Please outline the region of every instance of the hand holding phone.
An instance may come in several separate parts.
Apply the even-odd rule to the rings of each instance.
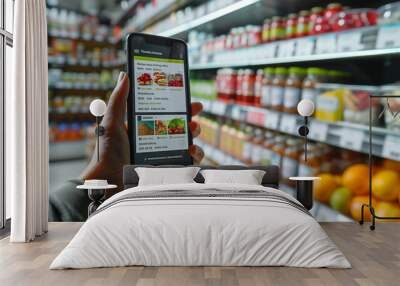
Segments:
[[[128,99],[128,128],[131,158],[131,163],[136,164],[162,165],[171,164],[189,165],[193,163],[192,158],[189,153],[189,147],[192,143],[192,138],[188,125],[191,119],[191,111],[188,72],[187,47],[185,42],[175,39],[137,33],[132,33],[127,38],[128,71],[131,84]]]

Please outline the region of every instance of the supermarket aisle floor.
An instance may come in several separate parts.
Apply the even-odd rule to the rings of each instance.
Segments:
[[[49,170],[49,174],[50,178],[49,187],[50,192],[54,191],[58,187],[64,182],[69,179],[74,179],[78,177],[84,169],[88,163],[87,160],[74,160],[70,161],[66,161],[54,162],[50,163]]]
[[[280,267],[129,267],[107,268],[76,270],[48,270],[49,265],[52,261],[71,239],[81,226],[81,223],[50,223],[49,232],[31,243],[25,244],[8,244],[8,238],[0,241],[0,285],[132,285],[142,286],[169,285],[196,285],[200,286],[215,285],[243,286],[282,285],[381,285],[389,286],[398,284],[398,274],[400,270],[400,223],[379,223],[375,231],[371,232],[367,225],[361,226],[355,223],[345,223],[341,222],[320,224],[343,252],[352,264],[353,269],[315,269]]]

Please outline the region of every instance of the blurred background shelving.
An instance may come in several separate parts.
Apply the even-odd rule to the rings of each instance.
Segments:
[[[281,189],[293,194],[293,187],[286,177],[298,175],[320,175],[322,183],[314,189],[316,202],[312,212],[320,221],[358,219],[359,214],[353,212],[366,198],[366,167],[368,148],[368,95],[400,94],[399,76],[400,50],[400,4],[385,0],[348,1],[284,0],[176,0],[59,1],[48,0],[49,38],[49,68],[51,161],[55,164],[53,170],[60,170],[63,159],[77,171],[83,169],[93,134],[93,120],[88,113],[88,102],[97,97],[107,100],[119,71],[125,67],[124,40],[127,33],[136,31],[180,38],[188,42],[190,66],[192,100],[203,102],[204,112],[197,118],[202,128],[201,137],[196,141],[205,151],[205,162],[215,164],[279,164],[282,171]],[[373,129],[374,180],[382,186],[382,192],[374,194],[381,215],[400,215],[399,190],[392,187],[393,183],[400,185],[400,126],[399,119],[400,101],[392,100],[386,110],[387,102],[383,98],[372,102]],[[295,108],[301,98],[313,99],[317,110],[310,124],[310,160],[304,163],[302,142],[296,131],[302,121]]]

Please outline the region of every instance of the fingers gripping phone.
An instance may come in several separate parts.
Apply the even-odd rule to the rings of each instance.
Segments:
[[[188,124],[191,119],[191,109],[188,73],[187,47],[185,42],[180,40],[139,33],[128,34],[126,47],[128,60],[128,72],[130,80],[130,90],[128,98],[128,129],[130,144],[131,164],[161,165],[172,164],[189,165],[193,163],[192,158],[189,153],[189,147],[192,143],[192,138]]]

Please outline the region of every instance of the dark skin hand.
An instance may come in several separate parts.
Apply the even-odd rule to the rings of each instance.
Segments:
[[[108,103],[106,112],[101,123],[105,130],[104,135],[100,137],[100,151],[99,162],[97,162],[97,145],[93,155],[91,161],[79,178],[84,180],[93,179],[107,179],[110,184],[116,184],[118,188],[117,192],[122,190],[122,170],[124,165],[130,164],[130,152],[128,135],[125,121],[125,117],[127,105],[127,98],[129,90],[129,79],[126,73],[121,72],[119,76],[117,84],[111,95]],[[199,164],[204,156],[203,150],[199,147],[195,145],[190,145],[189,151],[194,160],[194,164]],[[197,137],[200,133],[200,126],[194,121],[190,121],[189,127],[193,137]],[[202,104],[195,101],[192,105],[192,116],[199,114],[202,110]]]

